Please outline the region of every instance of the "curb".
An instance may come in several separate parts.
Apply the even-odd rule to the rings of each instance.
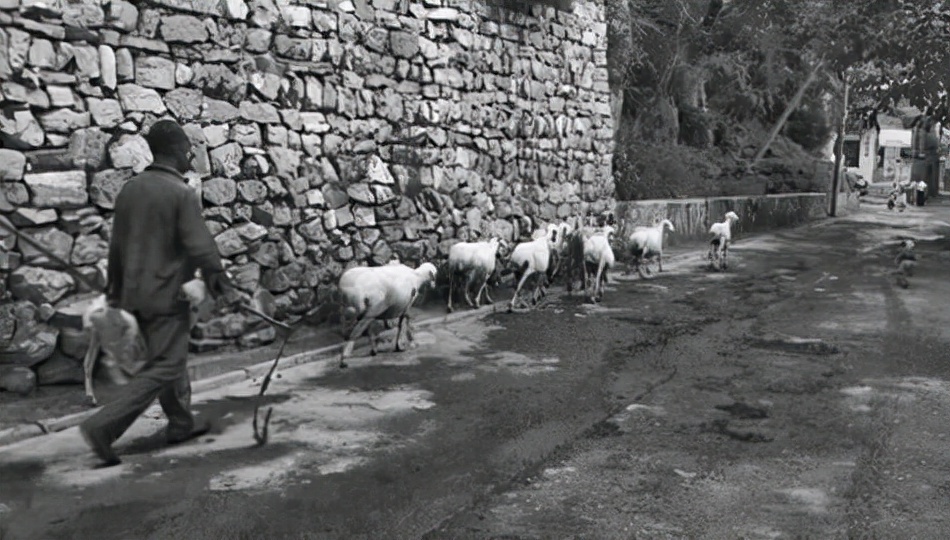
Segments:
[[[65,430],[78,425],[84,420],[99,411],[102,407],[97,407],[88,410],[16,426],[0,430],[0,448],[28,439]],[[192,382],[193,399],[204,393],[225,386],[265,375],[273,364],[273,358],[265,361]],[[279,368],[288,368],[320,361],[334,361],[336,356],[342,349],[344,342],[280,358]],[[505,309],[506,301],[482,306],[477,309],[467,309],[419,321],[413,324],[416,329],[439,324],[447,324],[461,320],[485,315]],[[368,337],[358,339],[352,354],[367,350],[369,346]],[[394,335],[396,329],[388,329],[379,333],[379,337],[388,337]]]

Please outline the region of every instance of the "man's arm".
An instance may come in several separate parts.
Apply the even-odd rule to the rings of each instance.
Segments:
[[[201,214],[201,207],[196,193],[189,190],[183,199],[178,215],[178,232],[188,256],[200,270],[212,294],[216,296],[224,293],[226,287],[230,286],[230,281],[224,271],[217,246]]]

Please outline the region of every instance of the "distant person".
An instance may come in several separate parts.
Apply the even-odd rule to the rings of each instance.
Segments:
[[[928,185],[925,180],[921,179],[916,184],[916,206],[924,206],[927,197]]]
[[[86,442],[107,467],[121,462],[111,446],[157,398],[168,420],[166,439],[169,444],[183,442],[208,431],[208,425],[197,426],[190,408],[191,388],[186,366],[190,333],[189,304],[182,296],[182,285],[191,280],[199,268],[212,296],[218,296],[231,291],[230,280],[224,271],[216,243],[203,219],[198,195],[189,187],[183,174],[190,169],[192,156],[191,143],[182,128],[173,120],[159,120],[149,129],[146,139],[155,160],[147,169],[124,185],[116,198],[113,230],[109,248],[107,298],[111,305],[125,310],[136,317],[147,347],[147,357],[144,367],[119,389],[117,397],[80,425],[80,431]]]

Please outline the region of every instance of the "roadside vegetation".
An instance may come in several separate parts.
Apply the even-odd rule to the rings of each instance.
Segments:
[[[829,156],[838,131],[854,132],[874,123],[875,115],[894,112],[895,107],[911,105],[948,124],[950,76],[950,0],[607,0],[608,64],[618,123],[614,167],[618,199],[635,199],[827,190],[822,171],[830,178]]]

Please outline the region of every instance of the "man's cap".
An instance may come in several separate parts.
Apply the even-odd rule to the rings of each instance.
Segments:
[[[154,123],[149,130],[145,138],[153,154],[166,154],[174,147],[182,144],[186,144],[190,145],[190,141],[187,135],[179,124],[173,120],[167,119],[163,119]]]

